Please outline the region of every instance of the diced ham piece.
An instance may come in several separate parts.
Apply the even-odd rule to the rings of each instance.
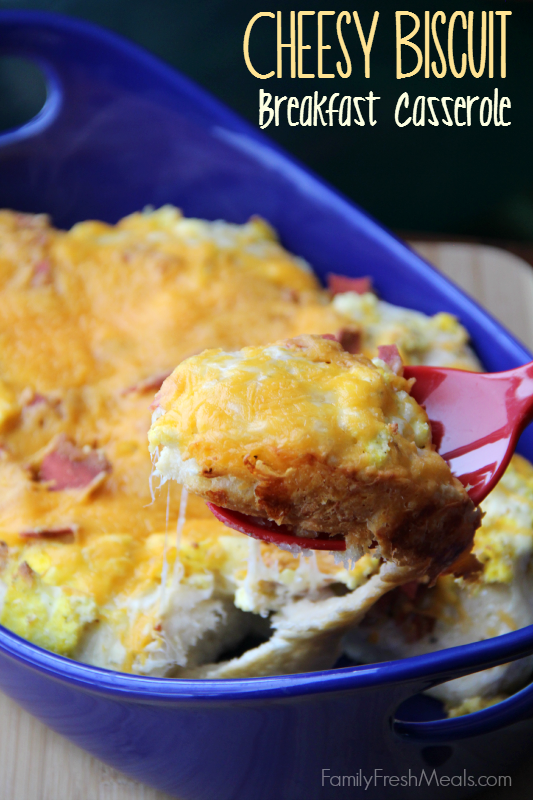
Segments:
[[[159,406],[159,390],[166,379],[171,375],[173,370],[172,369],[164,372],[157,373],[147,378],[126,390],[122,393],[127,394],[131,392],[139,392],[158,391],[149,407],[153,411]],[[183,361],[190,357],[197,355],[203,351],[199,350],[194,350],[180,360]]]
[[[35,264],[33,269],[32,286],[37,287],[51,283],[51,262],[47,259],[42,259]]]
[[[378,346],[378,357],[388,365],[392,371],[399,375],[403,375],[403,363],[400,354],[396,345],[392,344],[393,345],[386,345]]]
[[[123,394],[126,395],[132,393],[143,393],[151,391],[158,391],[167,377],[171,374],[172,370],[169,370],[157,373],[142,380],[136,384],[124,390]]]
[[[356,354],[361,352],[361,338],[359,329],[347,327],[341,329],[335,334],[323,334],[322,338],[340,343],[344,350],[351,354]]]
[[[40,529],[30,530],[22,532],[19,534],[21,538],[29,540],[47,540],[60,539],[64,541],[68,539],[69,541],[73,540],[75,532],[75,527],[62,527],[64,528]]]
[[[38,393],[34,393],[31,398],[26,405],[29,406],[33,406],[48,402],[47,398],[45,396]]]
[[[159,401],[161,397],[161,384],[158,389],[158,390],[153,399],[149,407],[150,411],[155,411],[159,406]],[[163,383],[164,381],[168,376],[167,374],[162,382]],[[169,375],[171,374],[170,372]]]
[[[44,457],[39,469],[38,478],[39,482],[51,482],[50,490],[56,491],[75,488],[86,488],[98,475],[111,471],[111,466],[103,454],[87,447],[82,449],[74,445],[65,438],[58,443],[55,449]]]
[[[14,216],[17,227],[22,229],[26,228],[31,229],[45,229],[49,219],[47,215],[43,214],[36,214],[17,212]]]
[[[327,278],[327,286],[330,292],[334,295],[347,292],[355,292],[359,294],[364,294],[369,292],[373,292],[372,279],[368,276],[354,278],[332,273],[328,273]]]
[[[340,343],[344,350],[351,354],[356,354],[361,352],[361,335],[359,329],[347,327],[339,330],[336,336],[337,341]]]

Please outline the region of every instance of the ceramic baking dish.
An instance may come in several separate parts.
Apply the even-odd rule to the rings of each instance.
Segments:
[[[111,672],[63,659],[0,629],[0,687],[32,714],[102,760],[140,780],[187,800],[296,800],[353,797],[465,797],[477,786],[386,786],[378,779],[368,790],[349,781],[341,788],[326,776],[408,775],[436,769],[438,775],[505,775],[528,750],[533,726],[533,688],[528,687],[500,704],[462,718],[444,720],[439,705],[418,693],[436,683],[533,653],[533,626],[501,637],[424,656],[370,666],[346,666],[324,672],[248,680],[200,681],[148,678]],[[48,83],[48,100],[39,115],[24,127],[0,135],[0,206],[31,212],[48,212],[60,228],[91,217],[111,222],[146,205],[176,204],[188,215],[243,223],[251,214],[262,214],[278,231],[285,247],[310,261],[321,278],[328,271],[350,275],[370,274],[379,293],[387,301],[429,313],[452,311],[469,330],[475,349],[489,372],[508,369],[533,359],[531,355],[483,310],[378,223],[292,159],[259,132],[157,59],[109,32],[67,17],[31,12],[1,12],[0,17],[0,54],[30,58],[41,66]],[[523,435],[519,450],[533,461],[532,430]]]

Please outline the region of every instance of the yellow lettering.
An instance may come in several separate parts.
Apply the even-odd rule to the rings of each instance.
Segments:
[[[311,49],[311,45],[303,45],[303,17],[307,15],[310,16],[315,15],[316,11],[299,11],[298,14],[298,78],[313,78],[316,76],[311,73],[303,73],[303,50]]]
[[[250,72],[256,77],[262,79],[267,79],[271,77],[275,74],[273,70],[267,74],[261,74],[255,70],[251,62],[249,54],[249,41],[252,28],[255,23],[260,17],[267,16],[275,19],[274,13],[270,12],[259,12],[249,22],[245,32],[243,46],[245,62]]]
[[[347,24],[351,24],[350,12],[344,11],[338,15],[336,26],[338,39],[346,62],[346,70],[343,72],[340,60],[336,64],[338,73],[342,78],[346,78],[350,76],[352,71],[352,66],[350,57],[344,41],[341,28],[343,19],[345,19]]]
[[[397,70],[397,79],[406,78],[413,76],[422,68],[423,58],[422,52],[419,47],[410,41],[420,28],[420,21],[417,15],[408,11],[396,11],[396,48]],[[417,65],[415,69],[408,73],[402,73],[401,54],[402,45],[406,45],[414,49],[417,54]],[[401,36],[401,16],[411,16],[415,21],[415,25],[410,34],[404,37]]]
[[[424,65],[424,74],[425,78],[430,78],[430,12],[425,10],[425,42]]]
[[[290,11],[290,43],[282,43],[282,12],[278,10],[277,15],[277,77],[282,78],[282,49],[286,47],[290,48],[291,52],[291,78],[296,78],[296,53],[295,30],[295,11]]]
[[[466,72],[467,64],[467,57],[464,51],[461,57],[461,72],[458,72],[455,65],[453,49],[453,40],[455,20],[459,17],[461,17],[463,29],[467,29],[467,22],[465,13],[462,11],[457,11],[452,14],[449,22],[448,39],[448,58],[452,74],[457,78],[462,78]]]
[[[486,60],[486,29],[487,15],[486,11],[482,11],[481,40],[481,49],[479,69],[476,72],[473,51],[473,40],[474,12],[469,10],[468,17],[468,59],[470,70],[474,78],[478,78],[482,76],[484,72]]]
[[[332,73],[323,73],[323,59],[322,52],[327,49],[331,49],[331,45],[323,45],[323,16],[330,15],[335,15],[335,11],[319,11],[318,14],[318,78],[333,78],[336,76]]]
[[[504,78],[506,77],[506,17],[512,15],[512,11],[496,11],[496,15],[501,17],[501,77]]]
[[[437,11],[434,15],[432,19],[431,27],[433,39],[440,59],[442,68],[440,72],[437,70],[435,61],[432,62],[431,66],[433,74],[438,78],[442,78],[446,75],[447,67],[445,56],[440,43],[436,29],[436,22],[440,19],[442,24],[446,24],[446,17],[445,13],[441,11]]]
[[[494,78],[494,12],[491,10],[489,13],[489,78]]]
[[[379,16],[379,12],[377,10],[374,14],[372,23],[368,38],[368,40],[365,39],[361,24],[359,18],[358,12],[354,10],[353,16],[358,32],[365,58],[365,78],[370,78],[370,54],[375,34],[377,24]],[[410,13],[408,12],[399,12],[402,13]]]

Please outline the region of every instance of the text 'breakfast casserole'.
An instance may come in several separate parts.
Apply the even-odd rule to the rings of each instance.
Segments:
[[[184,219],[175,208],[165,207],[129,216],[113,226],[98,222],[82,222],[68,232],[53,229],[45,216],[0,211],[0,623],[39,646],[91,664],[148,675],[232,677],[332,667],[343,645],[363,660],[404,655],[496,635],[529,623],[533,619],[530,564],[533,545],[533,469],[520,457],[514,459],[503,481],[481,506],[487,514],[475,537],[474,552],[484,571],[466,577],[440,576],[434,588],[400,587],[385,595],[379,583],[379,558],[368,553],[346,567],[327,552],[301,558],[233,532],[212,517],[201,499],[169,481],[159,492],[153,484],[147,442],[153,396],[177,364],[208,349],[220,348],[229,364],[242,347],[256,349],[307,335],[334,334],[347,352],[375,359],[380,345],[397,344],[404,362],[479,369],[465,330],[446,312],[431,317],[386,303],[370,292],[337,283],[337,294],[323,290],[306,263],[283,250],[267,223],[255,218],[243,225]],[[530,663],[522,660],[519,668],[501,667],[456,682],[448,701],[456,707],[466,701],[483,703],[526,680]],[[361,615],[355,620],[350,605],[355,591],[363,598]],[[412,438],[425,436],[422,419]],[[383,451],[376,429],[376,459]],[[323,339],[317,347],[336,348]]]

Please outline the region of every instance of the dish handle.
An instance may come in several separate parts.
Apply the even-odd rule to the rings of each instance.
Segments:
[[[533,718],[533,682],[508,698],[479,711],[452,718],[423,721],[410,721],[393,718],[391,722],[393,733],[402,739],[421,743],[425,745],[449,743],[491,733],[523,720]],[[520,636],[523,640],[530,639],[524,648],[516,648],[514,652],[507,652],[505,659],[495,659],[490,663],[478,661],[468,669],[462,668],[448,671],[447,675],[432,681],[431,687],[453,679],[484,670],[499,663],[508,663],[533,653],[533,625],[512,634],[508,634],[500,638]],[[485,643],[475,643],[478,646]],[[464,648],[453,648],[459,650]]]
[[[0,148],[17,143],[41,133],[50,127],[58,117],[63,106],[64,88],[57,69],[62,59],[55,59],[52,54],[54,50],[49,31],[45,32],[41,31],[30,14],[5,12],[0,12],[0,56],[5,57],[14,57],[26,59],[36,65],[42,71],[46,85],[46,97],[43,107],[31,120],[17,127],[0,133]]]

